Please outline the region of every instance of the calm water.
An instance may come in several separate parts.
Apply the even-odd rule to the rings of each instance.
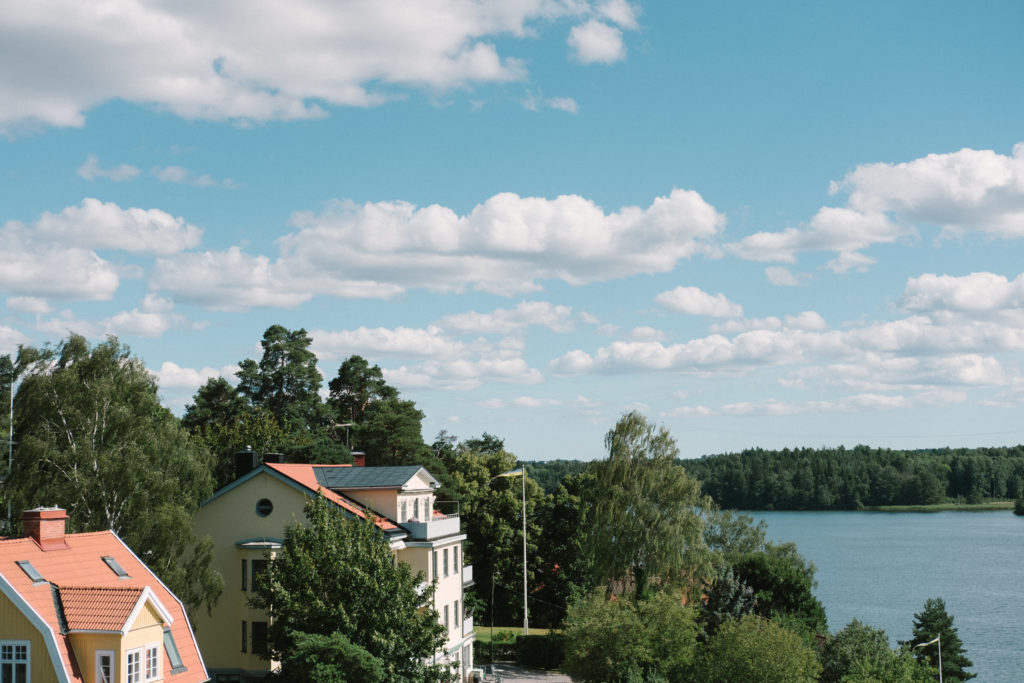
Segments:
[[[942,597],[965,646],[979,683],[1024,682],[1024,519],[1005,512],[879,513],[873,512],[758,512],[751,515],[766,522],[769,540],[796,542],[800,553],[816,564],[818,586],[815,592],[826,608],[830,632],[837,631],[855,618],[886,631],[892,641],[910,639],[914,614],[922,610],[926,598]]]

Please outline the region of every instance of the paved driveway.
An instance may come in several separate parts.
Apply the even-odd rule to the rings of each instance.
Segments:
[[[510,664],[496,663],[493,668],[495,676],[492,680],[501,683],[505,682],[524,683],[572,683],[572,679],[567,675],[556,672],[528,669]]]

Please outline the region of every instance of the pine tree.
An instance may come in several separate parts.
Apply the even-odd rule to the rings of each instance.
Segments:
[[[953,625],[953,617],[947,613],[944,602],[940,597],[926,600],[923,611],[914,615],[913,639],[907,644],[915,646],[916,656],[919,662],[924,662],[938,670],[939,651],[938,644],[921,647],[916,646],[927,643],[939,637],[941,644],[942,678],[947,683],[959,683],[974,678],[977,674],[965,670],[974,665],[967,657],[965,649],[956,629]]]

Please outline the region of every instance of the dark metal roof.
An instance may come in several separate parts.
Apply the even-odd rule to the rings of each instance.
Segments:
[[[373,467],[313,467],[317,482],[322,486],[329,489],[364,488],[401,488],[423,468],[416,465],[409,466]],[[428,472],[427,476],[431,482],[437,482]]]

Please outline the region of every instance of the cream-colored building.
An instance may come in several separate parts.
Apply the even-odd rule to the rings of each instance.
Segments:
[[[350,514],[361,517],[371,510],[396,557],[424,575],[426,583],[436,581],[433,605],[448,633],[444,649],[436,654],[435,661],[450,663],[464,681],[472,668],[474,636],[472,618],[465,616],[464,588],[472,583],[472,567],[464,565],[463,542],[457,504],[435,501],[436,480],[424,467],[356,467],[345,465],[263,464],[226,486],[202,503],[193,523],[198,536],[210,535],[214,543],[213,565],[225,578],[225,589],[211,616],[203,613],[196,622],[197,639],[214,682],[241,682],[260,679],[278,664],[261,657],[266,637],[267,615],[248,606],[254,579],[281,547],[286,526],[305,521],[304,504],[310,497],[321,495]]]

